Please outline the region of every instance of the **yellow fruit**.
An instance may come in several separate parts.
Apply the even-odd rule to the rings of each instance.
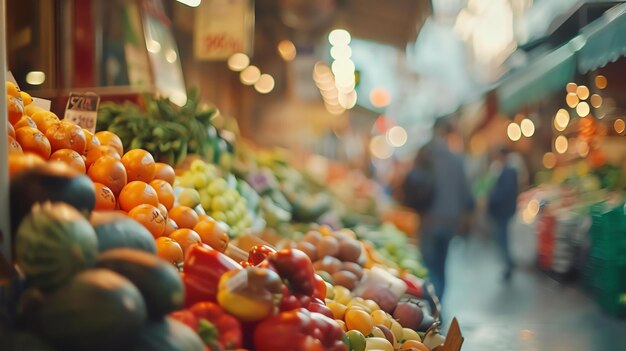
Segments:
[[[385,351],[394,351],[393,345],[386,339],[385,338],[377,337],[368,337],[370,338],[366,338],[366,346],[365,350],[368,351],[378,350]]]
[[[14,83],[6,81],[6,86],[7,94],[13,97],[19,98],[20,96],[20,91],[19,89]]]
[[[20,95],[24,106],[28,105],[32,103],[32,97],[27,93],[23,91],[20,91]]]
[[[388,328],[391,328],[391,320],[388,318],[387,313],[382,310],[375,310],[371,313],[372,319],[375,325],[383,325]]]
[[[391,331],[394,335],[397,341],[399,342],[404,339],[403,338],[403,328],[399,322],[392,318],[390,318],[391,322],[391,326],[390,329]]]
[[[358,309],[350,308],[345,313],[345,319],[346,325],[349,330],[353,330],[354,329],[359,331],[365,335],[369,335],[372,331],[374,324],[371,316],[366,312]]]
[[[177,199],[179,205],[188,207],[193,208],[200,204],[200,195],[197,190],[190,188],[184,188],[178,195]]]
[[[340,303],[344,304],[348,304],[352,299],[352,295],[350,291],[346,288],[342,286],[336,286],[334,287],[334,291],[335,295],[334,300]]]
[[[401,340],[405,341],[412,340],[420,341],[421,342],[422,340],[420,336],[415,330],[408,328],[402,328],[403,335]]]
[[[326,301],[326,305],[332,312],[335,319],[343,319],[347,308],[346,306],[333,300],[327,299]]]

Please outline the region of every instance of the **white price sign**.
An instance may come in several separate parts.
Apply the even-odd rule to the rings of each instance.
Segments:
[[[100,98],[96,93],[70,93],[65,112],[64,119],[79,126],[84,129],[86,129],[93,133],[95,132],[97,119],[97,114]]]

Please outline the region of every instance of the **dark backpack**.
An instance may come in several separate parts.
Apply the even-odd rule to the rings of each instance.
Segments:
[[[430,209],[433,203],[435,194],[435,178],[431,160],[426,154],[422,154],[420,160],[416,164],[406,175],[402,185],[403,204],[406,206],[415,210],[419,213],[423,213]],[[421,151],[426,152],[426,150],[422,150]]]

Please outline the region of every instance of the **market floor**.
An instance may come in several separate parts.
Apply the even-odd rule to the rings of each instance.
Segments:
[[[506,284],[501,281],[501,264],[495,246],[488,240],[476,238],[455,238],[451,244],[448,262],[448,283],[443,309],[443,323],[447,328],[453,315],[457,317],[465,340],[462,350],[467,351],[610,351],[626,350],[626,320],[621,320],[605,315],[580,287],[575,284],[563,285],[549,278],[532,267],[522,267],[516,271],[510,283]]]

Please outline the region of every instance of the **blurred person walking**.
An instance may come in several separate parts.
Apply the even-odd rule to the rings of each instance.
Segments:
[[[446,262],[450,240],[458,233],[464,217],[474,207],[474,202],[466,176],[464,163],[461,156],[452,152],[448,146],[447,140],[449,135],[453,132],[452,124],[445,118],[438,118],[433,128],[433,139],[418,152],[413,168],[407,175],[404,185],[407,206],[414,208],[420,215],[420,232],[419,243],[423,261],[429,272],[429,279],[435,289],[436,294],[440,301],[445,293],[445,280]]]
[[[494,156],[494,168],[497,175],[497,179],[489,194],[487,207],[488,213],[492,221],[496,241],[501,251],[505,266],[503,277],[505,281],[509,281],[512,275],[514,266],[509,245],[509,234],[508,230],[511,220],[515,214],[517,205],[518,185],[518,178],[516,169],[508,162],[509,150],[503,147],[498,149]]]

